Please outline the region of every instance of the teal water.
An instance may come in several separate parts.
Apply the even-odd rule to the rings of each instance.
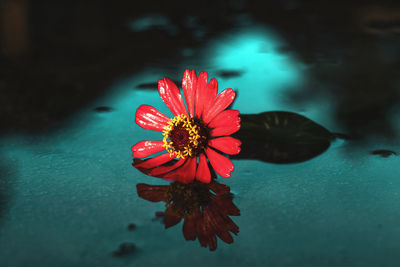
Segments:
[[[218,249],[212,253],[197,242],[186,242],[182,234],[182,224],[165,230],[160,221],[154,219],[156,211],[163,211],[163,203],[152,203],[137,197],[136,183],[169,184],[164,181],[144,175],[131,166],[131,146],[142,140],[158,140],[161,134],[142,129],[133,123],[136,109],[141,104],[152,105],[166,114],[171,115],[159,97],[156,89],[139,89],[138,84],[153,83],[166,76],[179,80],[185,68],[195,68],[198,73],[203,70],[218,79],[220,91],[225,88],[233,88],[239,92],[233,107],[245,114],[276,110],[292,111],[305,116],[334,132],[343,131],[332,118],[333,103],[329,97],[322,95],[311,103],[294,105],[288,100],[287,92],[301,87],[309,79],[306,65],[297,60],[295,55],[280,53],[278,48],[286,43],[274,31],[251,25],[234,31],[209,42],[207,46],[192,53],[182,62],[175,62],[169,67],[150,67],[114,83],[111,93],[93,103],[57,131],[37,136],[19,135],[6,136],[0,141],[3,170],[1,183],[4,197],[4,207],[0,216],[0,259],[3,266],[396,266],[400,259],[400,201],[399,156],[382,157],[369,152],[376,149],[388,149],[400,152],[399,142],[373,138],[359,146],[355,141],[335,140],[326,152],[306,162],[285,165],[261,162],[254,160],[234,160],[235,170],[230,179],[219,178],[219,182],[229,186],[234,195],[233,203],[241,210],[241,217],[231,217],[241,230],[230,245],[218,240]],[[135,243],[137,250],[130,256],[115,258],[112,254],[123,241]],[[239,71],[240,75],[229,77],[219,75],[223,69]],[[108,106],[114,108],[109,112],[92,112],[96,106]],[[127,228],[130,223],[136,224],[136,229],[130,232]],[[400,118],[396,115],[392,119],[398,123]]]

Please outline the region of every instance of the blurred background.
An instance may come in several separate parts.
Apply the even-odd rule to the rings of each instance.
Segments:
[[[245,25],[260,24],[273,29],[285,42],[276,53],[291,54],[306,66],[311,82],[287,93],[293,103],[304,103],[324,93],[335,103],[334,117],[349,133],[360,136],[372,133],[394,136],[392,123],[387,116],[398,102],[400,51],[399,52],[400,10],[396,1],[331,2],[284,0],[278,1],[236,0],[189,2],[142,1],[55,1],[3,0],[1,4],[0,67],[1,112],[0,118],[2,130],[35,131],[54,127],[111,88],[110,84],[117,79],[128,76],[148,66],[166,66],[172,68],[185,59],[190,62],[202,60],[194,51],[225,32],[238,30]],[[234,70],[236,66],[222,66]]]

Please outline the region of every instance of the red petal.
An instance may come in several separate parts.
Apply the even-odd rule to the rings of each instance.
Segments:
[[[233,243],[234,241],[227,228],[226,222],[224,220],[220,213],[217,209],[215,205],[211,204],[208,208],[211,214],[210,216],[214,220],[212,220],[215,231],[219,238],[225,242],[229,244]]]
[[[174,216],[170,215],[166,215],[163,222],[165,226],[165,228],[168,228],[173,226],[177,224],[181,221],[182,217]]]
[[[151,130],[159,131],[163,131],[164,127],[168,125],[167,124],[169,120],[169,118],[159,111],[153,107],[148,105],[142,105],[137,109],[136,113],[136,116],[135,121],[140,127]]]
[[[240,128],[240,122],[241,120],[239,116],[239,111],[235,110],[225,110],[217,115],[208,125],[208,127],[212,128],[211,133],[210,131],[210,136],[218,136],[229,135],[239,130]]]
[[[235,138],[228,136],[224,136],[226,137],[220,137],[215,139],[211,139],[208,143],[208,145],[212,147],[217,149],[222,152],[230,155],[234,155],[239,153],[241,149],[240,150],[241,141]]]
[[[211,214],[206,207],[202,210],[202,217],[201,228],[201,232],[205,241],[206,241],[209,246],[209,249],[212,251],[216,249],[217,245],[216,237],[215,235],[215,231],[212,224],[212,219]],[[199,239],[200,241],[200,236]]]
[[[240,129],[240,124],[236,124],[238,125],[233,125],[226,127],[221,127],[214,129],[213,128],[210,132],[210,136],[214,137],[219,136],[231,135],[232,134],[236,132]]]
[[[240,111],[236,110],[228,109],[230,110],[226,110],[220,113],[215,117],[211,121],[208,125],[211,128],[225,127],[230,125],[239,123],[240,121],[239,112]]]
[[[184,163],[185,163],[185,159],[182,159],[182,158],[172,165],[168,166],[163,166],[157,167],[153,169],[149,172],[149,175],[153,176],[157,176],[159,177],[165,174],[174,170],[179,167]]]
[[[194,70],[189,71],[187,68],[184,73],[182,81],[182,87],[184,94],[189,113],[190,117],[194,117],[195,99],[196,95],[197,83],[197,76]]]
[[[186,240],[195,240],[196,238],[196,231],[195,216],[189,216],[184,219],[183,229],[183,233]]]
[[[218,217],[217,214],[218,214],[222,221],[220,225],[223,225],[225,230],[234,233],[235,235],[239,232],[239,228],[230,218],[225,212],[223,208],[217,206],[215,201],[210,202],[209,206],[210,211],[212,211],[214,215],[217,215],[214,217]]]
[[[136,184],[138,196],[149,201],[156,202],[163,201],[165,198],[165,192],[168,190],[169,186],[167,185],[163,186],[161,185],[157,186],[145,184]]]
[[[144,158],[148,156],[161,151],[165,149],[162,145],[163,145],[163,141],[141,141],[132,147],[133,155],[133,157],[140,158]]]
[[[209,226],[212,230],[213,234],[213,239],[211,239],[212,242],[209,241],[210,249],[211,250],[215,250],[217,246],[217,242],[215,236],[216,233],[223,241],[227,240],[223,234],[221,234],[224,225],[219,225],[218,222],[218,215],[212,213],[210,209],[208,207],[204,207],[203,210],[203,214],[204,218],[207,218]],[[228,234],[230,237],[229,233]],[[233,238],[232,241],[233,243]],[[222,235],[222,239],[221,237]]]
[[[167,174],[163,176],[164,179],[177,181],[183,183],[187,184],[193,181],[195,176],[196,170],[197,160],[196,156],[192,158],[187,158],[187,159],[184,165],[175,171]]]
[[[164,78],[164,80],[159,80],[158,83],[159,94],[164,102],[175,116],[182,114],[188,115],[185,107],[183,101],[181,94],[178,88],[173,81],[168,78]]]
[[[210,105],[208,110],[205,111],[206,114],[203,114],[203,120],[206,124],[211,121],[214,117],[224,110],[232,103],[235,98],[236,93],[230,88],[228,88],[221,92]]]
[[[200,181],[204,183],[210,183],[211,179],[211,176],[209,168],[207,162],[207,160],[204,154],[200,154],[199,159],[199,161],[196,173],[196,180]]]
[[[214,170],[221,176],[225,178],[231,177],[230,176],[230,174],[234,169],[233,163],[227,158],[208,147],[207,149],[206,147],[206,154]]]
[[[206,90],[204,93],[203,113],[203,117],[211,107],[212,106],[216,96],[218,92],[218,83],[216,79],[214,78],[213,77],[207,85]]]
[[[213,191],[216,195],[225,195],[229,193],[230,193],[230,187],[226,185],[218,183],[219,182],[213,181],[214,182],[209,185],[209,189]]]
[[[143,168],[148,169],[156,167],[166,163],[174,159],[175,155],[171,155],[171,157],[169,153],[166,153],[155,157],[141,162],[133,165],[135,166],[133,167],[139,168]]]
[[[207,90],[207,86],[208,76],[207,72],[201,72],[199,75],[197,82],[197,89],[196,94],[195,109],[196,117],[200,118],[201,114],[203,111],[204,107],[204,103]]]
[[[203,222],[203,213],[201,212],[199,212],[196,217],[195,222],[196,220],[196,230],[197,236],[202,247],[207,247],[208,239],[207,234],[207,230],[204,225]]]
[[[216,195],[218,196],[212,196],[213,200],[213,201],[219,208],[219,209],[223,211],[225,215],[238,216],[240,216],[240,211],[232,201],[232,198],[226,196],[220,195]]]

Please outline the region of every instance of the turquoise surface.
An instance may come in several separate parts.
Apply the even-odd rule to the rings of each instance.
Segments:
[[[159,179],[146,176],[131,166],[131,146],[142,140],[157,140],[161,138],[159,133],[142,129],[133,123],[136,109],[141,104],[152,105],[166,114],[171,115],[157,93],[157,88],[150,89],[136,88],[139,84],[156,82],[165,76],[180,80],[185,68],[206,71],[219,82],[219,89],[230,88],[237,90],[238,97],[233,107],[246,114],[277,110],[291,111],[305,116],[334,132],[344,131],[332,118],[332,108],[335,104],[329,96],[322,94],[306,104],[293,104],[288,98],[288,92],[302,87],[309,80],[309,66],[298,61],[295,55],[279,52],[279,47],[285,44],[284,40],[271,30],[254,25],[247,25],[209,41],[205,47],[197,50],[185,51],[186,58],[181,62],[174,62],[164,68],[151,66],[115,82],[108,94],[93,103],[69,121],[59,130],[34,136],[20,134],[7,136],[0,140],[3,173],[0,188],[4,197],[0,218],[0,261],[2,266],[393,266],[400,261],[400,168],[398,155],[383,157],[369,153],[377,148],[400,151],[399,142],[372,137],[360,146],[356,141],[338,139],[322,154],[306,162],[291,164],[276,164],[250,160],[234,160],[235,170],[229,179],[218,178],[219,182],[229,185],[234,196],[233,201],[242,213],[240,217],[231,217],[241,230],[230,245],[218,240],[218,249],[212,253],[197,242],[186,242],[183,236],[181,224],[166,230],[154,214],[164,209],[163,203],[152,203],[138,197],[136,191],[136,183],[169,184]],[[131,255],[117,259],[112,254],[122,242],[133,242],[138,249]],[[223,77],[218,74],[222,69],[235,70],[241,74],[231,77]],[[92,112],[96,106],[108,106],[114,108],[109,112]],[[131,223],[137,224],[135,230],[129,231],[127,227]],[[393,121],[400,122],[398,114],[394,112]]]

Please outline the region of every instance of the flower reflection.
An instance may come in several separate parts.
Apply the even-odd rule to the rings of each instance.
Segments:
[[[143,198],[149,201],[156,202],[162,201],[166,203],[166,210],[163,212],[157,212],[156,215],[164,217],[163,222],[166,228],[176,225],[183,219],[183,234],[186,240],[195,240],[197,237],[202,247],[208,247],[212,251],[217,248],[217,236],[223,241],[229,244],[234,242],[231,232],[236,235],[239,231],[239,227],[231,220],[229,216],[240,216],[240,210],[232,203],[232,195],[229,187],[212,180],[210,184],[206,184],[196,181],[189,184],[185,184],[178,182],[174,182],[169,185],[159,185],[137,184],[137,190],[139,197]]]

